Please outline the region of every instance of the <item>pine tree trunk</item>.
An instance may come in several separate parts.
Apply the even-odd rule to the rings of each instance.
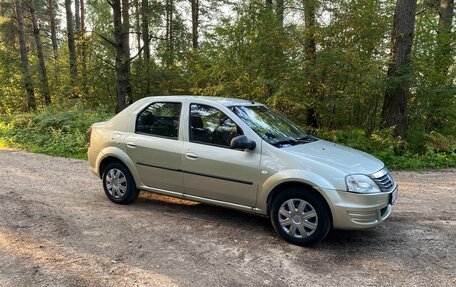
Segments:
[[[80,0],[80,10],[81,14],[80,18],[81,16],[80,23],[81,23],[80,28],[83,33],[85,32],[85,5],[84,0]]]
[[[40,36],[40,32],[37,21],[34,4],[34,0],[29,0],[29,5],[30,13],[32,24],[34,38],[36,46],[38,60],[39,66],[39,72],[42,89],[43,98],[46,106],[51,104],[50,92],[48,80],[46,70],[45,63]]]
[[[150,56],[149,34],[149,7],[148,0],[142,0],[142,5],[141,3],[142,9],[142,38],[144,45],[145,45],[143,49],[144,59],[149,60]]]
[[[140,16],[141,12],[140,11],[139,0],[134,0],[135,12],[135,26],[136,40],[137,50],[139,51],[141,48],[141,29]],[[140,60],[142,56],[141,54],[140,54],[139,55]]]
[[[53,57],[55,65],[57,65],[58,59],[58,47],[56,31],[56,26],[54,1],[52,0],[48,0],[48,10],[50,22],[50,24],[51,40],[53,52]]]
[[[404,138],[406,129],[407,109],[407,100],[410,93],[409,89],[411,69],[410,60],[410,54],[412,50],[414,31],[416,8],[417,0],[397,0],[394,18],[392,36],[391,62],[387,73],[390,83],[386,89],[382,112],[382,117],[386,127],[394,127],[394,135]]]
[[[25,31],[23,19],[23,10],[21,0],[13,0],[15,5],[16,15],[16,19],[18,27],[18,34],[20,49],[20,53],[24,86],[27,93],[27,110],[36,110],[36,103],[33,86],[29,70],[28,63],[28,55],[25,38]]]
[[[192,46],[194,50],[197,50],[199,45],[198,41],[199,37],[198,36],[199,16],[199,0],[191,0],[191,4],[192,22]]]
[[[316,0],[303,0],[305,29],[305,41],[304,45],[305,51],[305,58],[307,62],[312,69],[315,64],[316,60],[316,41],[315,37],[316,19]],[[308,90],[308,94],[310,98],[310,102],[306,112],[306,125],[315,128],[319,127],[318,126],[318,119],[317,115],[316,106],[318,102],[318,98],[316,84],[313,73],[312,71],[309,71],[310,77],[309,81],[310,83]]]
[[[174,39],[173,16],[174,4],[173,0],[166,0],[166,33],[167,49],[167,53],[166,57],[167,63],[166,63],[168,67],[172,66],[174,63]]]
[[[77,64],[76,51],[74,33],[73,18],[72,9],[71,11],[72,1],[70,0],[65,0],[66,19],[67,23],[67,32],[68,44],[69,54],[70,72],[70,76],[72,83],[73,88],[75,84],[77,79]]]
[[[150,14],[148,0],[142,0],[141,7],[142,20],[141,24],[141,28],[142,32],[141,34],[144,47],[143,50],[144,60],[144,64],[146,68],[146,95],[150,95],[150,54],[149,31],[149,12]]]
[[[117,92],[117,110],[120,111],[124,109],[129,105],[131,99],[130,74],[130,64],[129,35],[129,27],[128,14],[129,8],[127,0],[112,0],[115,44],[116,52],[116,70]]]
[[[434,52],[434,69],[437,75],[432,78],[432,89],[434,93],[429,96],[427,112],[427,118],[425,131],[428,132],[444,128],[449,121],[447,120],[448,116],[447,107],[451,105],[453,93],[451,87],[453,79],[449,79],[448,75],[449,69],[454,61],[452,54],[452,46],[453,36],[451,30],[454,11],[454,0],[437,0],[436,6],[439,15],[436,46]]]
[[[452,37],[451,30],[453,26],[452,24],[454,11],[454,0],[439,0],[439,18],[438,27],[437,44],[435,52],[435,67],[438,72],[440,76],[440,79],[444,81],[447,77],[449,68],[453,62],[452,53]]]
[[[85,36],[85,5],[84,0],[80,0],[80,29],[81,40],[80,38],[81,43],[80,50],[81,60],[82,78],[83,92],[86,97],[89,93],[88,87],[87,72],[87,58],[86,60],[87,53],[86,48],[87,50],[87,45]]]
[[[79,0],[75,0],[75,31],[78,35],[81,30],[80,19],[80,5]]]
[[[126,105],[130,105],[133,100],[131,87],[130,80],[131,71],[130,50],[130,23],[129,16],[130,18],[129,11],[129,0],[122,0],[122,23],[123,29],[122,33],[123,65],[125,65],[126,73],[126,93],[125,97]]]
[[[283,29],[284,23],[284,0],[277,0],[276,3],[276,11],[278,22],[279,27]]]

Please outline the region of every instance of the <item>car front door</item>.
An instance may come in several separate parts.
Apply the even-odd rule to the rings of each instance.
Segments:
[[[230,149],[231,139],[244,133],[239,126],[229,117],[219,109],[208,105],[192,103],[190,107],[189,116],[189,140],[184,142],[183,161],[182,159],[184,177],[185,193],[190,195],[232,203],[250,207],[255,207],[258,186],[260,157],[260,151],[256,150],[236,150]]]
[[[171,191],[183,193],[182,155],[183,141],[179,138],[180,128],[179,130],[182,105],[180,102],[154,102],[149,105],[138,114],[135,120],[135,128],[134,133],[128,133],[126,140],[126,150],[129,156],[134,160],[141,180],[146,186]]]

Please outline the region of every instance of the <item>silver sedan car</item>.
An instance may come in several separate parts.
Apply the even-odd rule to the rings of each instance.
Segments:
[[[260,103],[238,99],[192,96],[165,96],[142,98],[106,122],[92,124],[88,156],[92,172],[101,178],[106,195],[111,201],[121,204],[131,203],[137,198],[140,190],[221,206],[269,217],[276,232],[288,242],[299,245],[310,245],[321,241],[331,228],[344,229],[361,229],[374,227],[384,221],[391,213],[393,204],[397,196],[397,186],[384,164],[376,158],[366,153],[316,138],[286,118]]]

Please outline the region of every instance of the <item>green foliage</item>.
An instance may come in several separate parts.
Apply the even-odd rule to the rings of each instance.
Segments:
[[[102,121],[107,119],[113,116],[113,114],[103,109],[93,110],[88,110],[80,105],[75,106],[65,110],[61,108],[51,108],[35,113],[16,113],[6,116],[0,117],[0,141],[3,145],[27,150],[32,152],[43,153],[53,155],[78,158],[86,158],[90,125],[95,122]]]
[[[333,130],[321,130],[315,131],[318,137],[331,141],[343,144],[350,147],[364,151],[375,156],[384,162],[387,167],[392,170],[410,169],[412,170],[430,168],[445,168],[456,167],[456,140],[454,136],[446,137],[440,134],[434,132],[425,136],[421,146],[414,145],[419,150],[415,150],[404,141],[392,136],[392,130],[377,130],[368,135],[364,130],[354,129],[349,131]],[[421,152],[421,147],[425,147],[425,152]]]
[[[389,167],[397,169],[454,166],[454,155],[456,127],[456,70],[454,54],[456,35],[453,23],[446,33],[439,32],[438,1],[418,1],[414,43],[411,56],[412,68],[406,138],[394,139],[388,130],[382,131],[381,112],[385,90],[392,83],[387,81],[386,72],[390,58],[392,20],[396,0],[316,0],[316,28],[304,28],[303,0],[285,0],[284,19],[283,23],[275,0],[268,6],[264,0],[238,0],[200,1],[199,36],[199,49],[192,49],[190,1],[174,0],[173,19],[166,18],[166,1],[149,1],[148,17],[151,55],[147,65],[143,55],[135,55],[144,43],[136,38],[141,34],[142,15],[137,15],[141,7],[130,6],[131,84],[133,101],[146,96],[174,94],[196,94],[242,98],[266,103],[302,125],[306,124],[307,112],[310,107],[315,109],[319,129],[317,135],[372,153],[385,161]],[[45,1],[36,1],[52,100],[54,108],[44,109],[40,87],[36,50],[30,25],[29,12],[25,11],[26,40],[29,51],[30,70],[39,112],[35,114],[20,113],[26,110],[26,95],[21,71],[16,23],[11,5],[0,5],[0,119],[4,122],[0,127],[0,145],[8,145],[51,154],[84,157],[88,126],[93,121],[109,117],[116,107],[116,52],[114,46],[103,38],[111,39],[113,31],[112,7],[103,1],[86,1],[86,32],[84,37],[77,36],[78,78],[74,83],[69,76],[68,45],[65,30],[65,15],[57,12],[58,60],[54,59],[48,32],[50,23]],[[315,60],[306,58],[305,41],[313,31],[317,48]],[[54,1],[57,11],[63,11],[62,3]],[[70,106],[75,102],[81,103],[75,107]]]

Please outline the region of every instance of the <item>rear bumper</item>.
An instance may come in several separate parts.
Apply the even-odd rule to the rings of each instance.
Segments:
[[[397,188],[391,192],[385,192],[373,194],[357,194],[343,191],[329,190],[324,190],[325,194],[329,197],[329,203],[333,219],[333,227],[336,229],[346,229],[350,230],[371,228],[378,225],[390,216],[393,208],[392,199],[392,193],[397,192]]]
[[[100,152],[99,150],[89,147],[87,153],[90,169],[97,177],[101,177],[99,173],[99,169],[97,165],[97,159]]]

